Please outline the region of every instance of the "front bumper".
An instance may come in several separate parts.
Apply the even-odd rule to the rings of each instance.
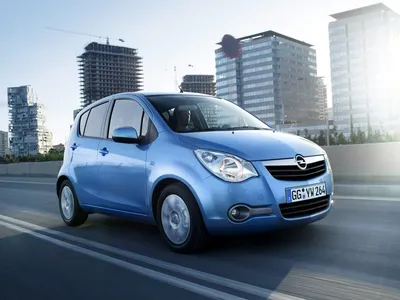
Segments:
[[[333,177],[331,171],[327,171],[322,175],[312,179],[301,181],[288,181],[275,179],[267,170],[261,162],[255,162],[254,165],[259,175],[260,176],[252,178],[241,183],[228,183],[212,175],[194,187],[195,195],[199,202],[206,228],[213,235],[226,235],[237,234],[256,233],[296,226],[300,226],[317,221],[323,218],[328,214],[332,207],[333,183]],[[284,218],[279,205],[286,203],[286,195],[285,190],[289,187],[305,186],[324,182],[326,183],[326,198],[328,204],[324,209],[309,215],[293,218]],[[254,216],[243,222],[238,223],[231,221],[228,217],[228,210],[236,204],[243,204],[250,207],[263,208],[269,208],[270,214]]]

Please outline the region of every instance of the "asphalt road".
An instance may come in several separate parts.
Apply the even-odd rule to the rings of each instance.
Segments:
[[[112,217],[91,215],[85,225],[78,228],[68,228],[62,221],[59,215],[54,187],[54,179],[34,178],[0,177],[0,300],[27,299],[185,299],[274,299],[288,300],[311,299],[380,299],[400,299],[400,196],[388,198],[361,195],[356,191],[363,190],[362,186],[342,186],[338,188],[348,194],[338,195],[333,209],[327,218],[304,228],[249,237],[219,238],[213,241],[207,251],[196,255],[181,255],[170,252],[154,227]]]

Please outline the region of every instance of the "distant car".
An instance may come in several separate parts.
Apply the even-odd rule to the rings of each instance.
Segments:
[[[209,236],[247,234],[304,225],[324,218],[332,208],[333,176],[327,155],[321,147],[301,137],[276,131],[249,113],[229,101],[202,94],[182,93],[124,93],[111,96],[98,101],[80,111],[71,130],[57,182],[57,191],[61,216],[67,225],[76,226],[83,224],[90,213],[102,213],[131,218],[156,224],[165,240],[174,251],[188,253],[200,250],[206,243]]]

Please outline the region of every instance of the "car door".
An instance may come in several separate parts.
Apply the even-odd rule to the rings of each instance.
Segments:
[[[70,170],[71,178],[73,182],[76,193],[81,203],[95,206],[99,205],[98,188],[98,183],[96,175],[97,169],[98,146],[102,135],[102,130],[106,115],[109,106],[109,102],[104,102],[83,113],[80,118],[79,122],[79,126],[76,127],[77,132],[73,133],[73,138],[71,141],[70,145],[72,153],[71,155]]]
[[[148,211],[146,203],[146,157],[148,145],[128,144],[114,142],[112,139],[112,133],[114,129],[121,127],[129,126],[135,128],[139,136],[142,135],[144,130],[143,121],[149,118],[144,118],[145,113],[141,105],[136,101],[132,99],[116,99],[113,104],[109,121],[106,131],[106,138],[100,142],[98,160],[99,164],[98,175],[100,178],[100,183],[98,187],[103,201],[106,204],[105,208],[115,210],[144,214]]]

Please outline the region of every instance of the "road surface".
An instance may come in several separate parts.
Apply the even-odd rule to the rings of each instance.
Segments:
[[[322,221],[300,229],[248,237],[220,238],[213,240],[207,251],[194,255],[181,255],[170,252],[154,227],[108,216],[91,215],[86,224],[78,228],[69,228],[62,221],[59,215],[53,179],[37,178],[0,177],[0,299],[8,300],[21,299],[173,299],[274,299],[288,300],[311,299],[400,299],[400,200],[400,196],[388,198],[351,194],[361,188],[341,187],[348,195],[338,195],[333,211]]]

